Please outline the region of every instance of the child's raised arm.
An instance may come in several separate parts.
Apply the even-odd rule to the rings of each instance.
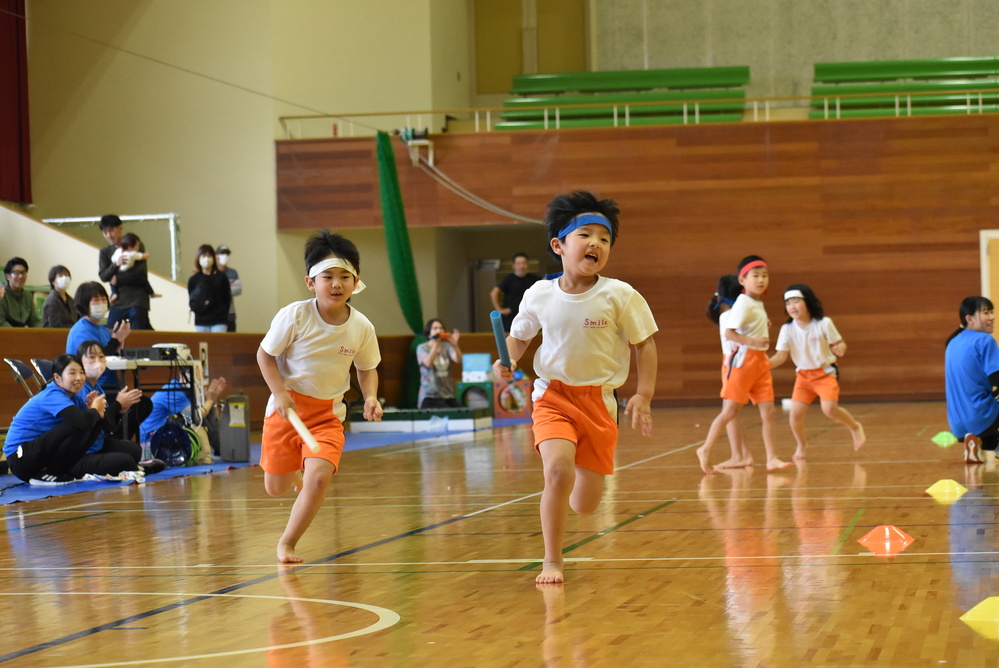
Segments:
[[[283,382],[275,357],[265,352],[262,347],[258,347],[257,356],[257,361],[263,377],[275,400],[275,409],[281,417],[287,419],[287,410],[294,407],[294,402]]]
[[[507,335],[506,342],[510,357],[511,364],[510,368],[503,366],[498,358],[494,363],[493,368],[494,376],[498,379],[508,382],[513,382],[513,371],[518,367],[517,362],[526,350],[531,340],[525,341]]]
[[[363,414],[365,419],[369,421],[381,421],[383,411],[377,396],[378,386],[378,377],[376,369],[364,370],[357,369],[357,373],[358,381],[364,400]]]
[[[637,386],[635,394],[630,398],[625,409],[625,415],[632,415],[632,429],[641,427],[643,437],[648,437],[652,435],[651,400],[654,394],[658,366],[657,351],[654,339],[650,337],[634,346],[636,356]]]

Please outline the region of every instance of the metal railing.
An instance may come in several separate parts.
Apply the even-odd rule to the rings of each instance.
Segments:
[[[392,132],[402,128],[429,128],[433,133],[453,122],[461,122],[468,127],[462,130],[477,133],[495,131],[496,122],[508,108],[500,107],[383,112],[366,112],[323,115],[283,116],[279,118],[286,140],[369,136],[378,131]],[[780,120],[806,120],[809,111],[822,110],[824,119],[833,120],[843,118],[843,100],[861,100],[865,98],[894,98],[894,116],[913,116],[913,105],[926,98],[964,95],[964,105],[947,105],[962,109],[967,114],[987,113],[985,96],[999,96],[998,89],[936,90],[901,93],[874,92],[837,95],[759,98],[742,99],[743,122],[766,122]],[[629,103],[598,102],[556,105],[522,106],[516,109],[541,111],[542,129],[562,129],[565,109],[610,108],[614,127],[631,127],[633,116],[646,106],[671,106],[679,108],[683,125],[704,123],[703,105],[725,103],[730,105],[740,100],[707,98],[701,100],[681,101],[657,100]]]

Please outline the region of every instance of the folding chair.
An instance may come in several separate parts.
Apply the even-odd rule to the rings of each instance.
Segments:
[[[10,367],[11,372],[15,379],[25,390],[30,398],[37,392],[42,389],[42,385],[36,376],[33,368],[29,365],[19,360],[4,358],[4,362]]]
[[[32,358],[30,361],[37,373],[43,385],[47,385],[52,379],[53,373],[53,363],[51,360],[39,358]]]

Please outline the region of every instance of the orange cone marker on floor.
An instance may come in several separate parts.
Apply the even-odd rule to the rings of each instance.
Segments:
[[[894,525],[881,525],[872,530],[862,538],[858,542],[877,556],[891,557],[900,553],[915,541],[912,537]]]

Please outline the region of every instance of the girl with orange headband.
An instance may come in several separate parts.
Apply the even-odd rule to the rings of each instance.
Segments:
[[[726,360],[722,390],[723,406],[721,412],[712,423],[704,444],[696,451],[702,470],[709,475],[715,473],[709,463],[710,450],[731,421],[737,418],[743,406],[751,401],[760,408],[767,471],[771,471],[789,467],[791,463],[780,460],[776,455],[775,438],[776,416],[772,378],[766,352],[769,347],[769,321],[761,297],[766,294],[769,282],[768,268],[763,258],[751,254],[738,264],[738,282],[743,288],[728,316],[724,337],[736,345]]]

